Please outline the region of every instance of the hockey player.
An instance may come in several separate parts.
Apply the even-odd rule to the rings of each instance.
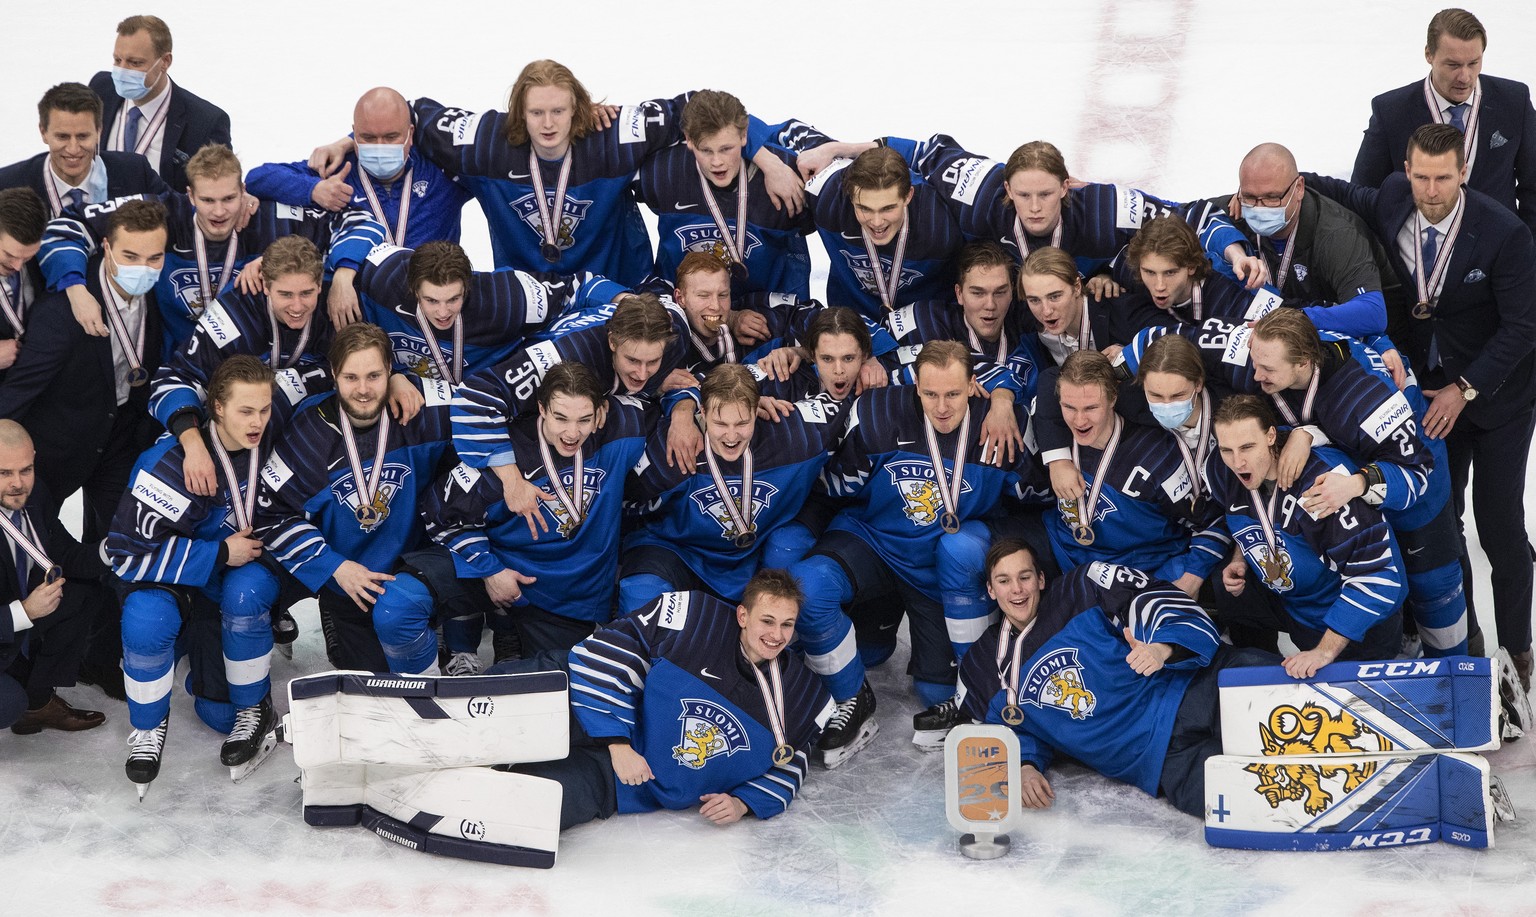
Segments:
[[[769,357],[748,366],[760,391],[759,414],[776,422],[794,410],[792,403],[826,393],[832,399],[840,402],[857,393],[863,369],[871,358],[872,341],[866,320],[847,307],[817,308],[804,333],[797,335],[800,346],[787,349],[795,351],[791,360],[778,367],[771,366]]]
[[[806,776],[810,751],[832,708],[818,677],[788,648],[805,598],[799,583],[783,570],[764,569],[747,584],[741,604],[735,606],[702,592],[669,593],[579,643],[569,654],[572,714],[581,731],[574,733],[570,755],[561,761],[511,766],[514,771],[557,780],[563,787],[561,829],[616,813],[699,807],[700,814],[717,825],[730,824],[749,814],[764,820],[786,811]]]
[[[185,488],[184,451],[176,438],[165,436],[141,457],[134,469],[132,489],[122,499],[103,551],[129,591],[123,602],[123,665],[132,732],[126,771],[142,799],[158,774],[167,734],[175,663],[180,655],[191,655],[190,687],[199,717],[212,728],[228,735],[219,756],[237,782],[249,773],[275,745],[276,720],[270,696],[269,661],[274,639],[267,612],[278,585],[270,572],[261,570],[264,543],[252,534],[259,471],[270,447],[266,435],[272,402],[273,371],[251,355],[235,355],[221,364],[207,384],[211,424],[198,430],[219,460],[220,473],[211,498]]]
[[[538,387],[538,413],[513,420],[508,432],[521,482],[538,492],[536,521],[509,511],[497,476],[461,464],[437,481],[423,500],[422,513],[435,546],[405,555],[405,569],[387,584],[372,612],[373,621],[392,671],[424,674],[435,668],[438,650],[430,619],[440,618],[451,655],[445,670],[448,675],[478,674],[479,620],[489,616],[494,630],[515,629],[525,658],[543,652],[564,652],[611,618],[619,552],[619,527],[626,477],[641,455],[655,411],[648,401],[605,393],[590,370],[578,363],[566,362],[550,368]]]
[[[827,288],[828,302],[849,306],[878,322],[895,309],[910,302],[947,298],[955,279],[949,262],[964,242],[959,227],[939,199],[938,190],[914,177],[900,154],[889,148],[868,149],[853,160],[838,160],[817,172],[806,188],[809,207],[831,262]]]
[[[403,553],[416,547],[424,532],[416,504],[450,454],[448,442],[450,392],[444,383],[416,378],[426,403],[409,424],[393,423],[385,407],[390,361],[389,338],[375,325],[355,323],[336,333],[328,356],[337,391],[306,400],[276,445],[262,472],[262,488],[255,525],[257,535],[287,570],[318,596],[329,658],[335,667],[384,672],[388,666],[367,614]]]
[[[589,94],[565,66],[550,60],[537,60],[526,65],[511,88],[507,112],[466,112],[423,97],[415,100],[416,141],[429,159],[472,191],[487,215],[497,266],[568,273],[591,271],[632,287],[640,283],[654,267],[650,242],[628,187],[645,158],[683,139],[677,125],[688,95],[623,106],[611,126],[599,130]],[[785,165],[755,142],[742,152],[762,168],[785,172]]]
[[[1089,351],[1069,355],[1056,384],[1062,414],[1072,436],[1070,464],[1084,484],[1075,498],[1058,494],[1057,512],[1046,514],[1045,523],[1051,546],[1062,571],[1095,561],[1132,567],[1173,584],[1192,597],[1226,555],[1230,541],[1213,528],[1217,517],[1201,503],[1190,499],[1196,489],[1182,453],[1173,448],[1164,431],[1125,421],[1115,410],[1119,390],[1112,366],[1104,355]]]
[[[1214,423],[1223,469],[1213,464],[1209,475],[1213,501],[1226,509],[1225,523],[1239,546],[1238,556],[1223,569],[1223,586],[1234,596],[1242,597],[1242,623],[1285,631],[1301,651],[1285,659],[1286,672],[1297,678],[1311,677],[1320,667],[1339,659],[1395,659],[1402,632],[1400,608],[1406,591],[1404,571],[1396,539],[1376,508],[1355,498],[1327,515],[1310,510],[1306,485],[1339,464],[1339,453],[1313,450],[1292,487],[1277,480],[1281,470],[1275,417],[1268,404],[1252,394],[1228,397],[1216,411]],[[1265,588],[1245,596],[1247,582],[1255,576]]]
[[[1150,325],[1171,323],[1171,317],[1157,309],[1149,300],[1132,298],[1116,304],[1117,308],[1111,309],[1108,304],[1096,303],[1086,293],[1075,262],[1069,254],[1060,248],[1045,246],[1030,253],[1018,271],[1018,292],[1039,328],[1034,333],[1023,335],[1019,345],[1023,352],[1019,359],[1029,359],[1043,372],[1061,365],[1071,353],[1082,350],[1097,350],[1113,354],[1116,348],[1129,343],[1137,332]]]
[[[1007,725],[1018,735],[1022,760],[1022,804],[1029,808],[1049,808],[1056,796],[1045,773],[1058,753],[1071,756],[1104,775],[1165,798],[1180,811],[1199,817],[1205,812],[1205,759],[1222,752],[1216,674],[1227,667],[1273,664],[1270,654],[1221,645],[1214,626],[1197,603],[1180,590],[1132,568],[1097,562],[1070,571],[1049,589],[1032,550],[1021,541],[1002,541],[991,547],[986,562],[987,588],[1002,610],[1003,620],[989,628],[968,653],[960,669],[967,713],[976,720]]]
[[[1124,253],[1125,273],[1129,275],[1129,290],[1119,298],[1150,298],[1154,306],[1180,322],[1197,323],[1208,315],[1237,320],[1255,320],[1282,303],[1280,298],[1269,286],[1253,292],[1213,271],[1194,231],[1182,220],[1171,217],[1159,217],[1149,221],[1133,236]],[[1321,306],[1308,308],[1309,316],[1325,318],[1331,311]],[[1120,303],[1110,302],[1109,309],[1125,308]],[[1380,333],[1385,328],[1375,328],[1371,333]]]
[[[760,393],[747,368],[725,364],[712,370],[699,390],[699,424],[703,429],[702,457],[693,466],[668,465],[669,425],[679,422],[675,413],[651,434],[627,495],[642,523],[626,540],[619,587],[621,613],[630,613],[665,592],[701,590],[728,600],[737,600],[759,561],[763,546],[779,527],[795,519],[838,441],[843,427],[845,404],[825,395],[794,404],[795,410],[775,423],[757,424]]]
[[[240,161],[227,146],[209,146],[198,152],[187,164],[189,191],[166,196],[170,237],[165,266],[155,291],[163,320],[166,359],[192,336],[194,323],[216,297],[237,287],[248,294],[261,291],[254,275],[241,282],[239,275],[279,237],[298,234],[315,244],[325,257],[325,272],[332,277],[328,302],[333,310],[356,302],[352,280],[367,253],[384,239],[383,227],[361,211],[327,212],[268,202],[260,205],[252,215],[245,212],[246,201],[255,201],[245,192]],[[100,310],[84,286],[84,267],[89,253],[99,241],[106,218],[120,202],[110,201],[84,208],[82,219],[62,218],[51,223],[44,239],[42,267],[50,288],[67,291],[76,316],[95,316]],[[87,319],[81,325],[92,331]]]
[[[46,210],[40,198],[29,188],[14,188],[0,191],[0,377],[15,362],[21,339],[25,332],[26,312],[43,288],[34,259],[40,249],[42,234],[45,228]]]
[[[872,718],[875,700],[865,675],[845,606],[888,596],[906,607],[912,648],[911,674],[925,707],[953,696],[954,663],[944,627],[934,557],[940,534],[958,531],[964,522],[991,514],[1005,490],[1021,490],[1035,475],[1032,456],[1002,469],[976,461],[972,450],[989,402],[972,394],[973,377],[965,344],[937,341],[926,344],[915,363],[916,384],[865,392],[852,406],[843,443],[821,476],[829,495],[852,501],[831,522],[808,556],[790,569],[805,585],[808,598],[800,626],[808,664],[823,677],[840,705],[820,744],[821,761],[828,767],[839,766],[871,740],[878,728]]]
[[[248,177],[249,190],[263,199],[299,207],[314,207],[333,212],[349,209],[367,212],[386,229],[387,243],[413,249],[432,241],[459,242],[462,208],[473,196],[425,157],[413,142],[413,114],[409,103],[396,89],[377,87],[365,92],[354,106],[350,150],[323,175],[307,162],[269,163],[253,168]]]
[[[595,373],[601,388],[608,393],[630,394],[655,393],[684,357],[674,318],[653,294],[625,295],[610,319],[601,324],[581,327],[559,337],[526,346],[498,365],[466,378],[457,391],[453,407],[453,442],[460,460],[477,470],[511,464],[515,460],[506,432],[506,423],[534,411],[537,386],[549,367],[568,360],[584,364]],[[513,493],[515,481],[502,479],[507,493]],[[530,512],[532,507],[517,507],[515,512]]]
[[[769,194],[770,173],[743,159],[749,123],[748,111],[735,96],[717,90],[703,90],[691,95],[680,116],[685,146],[670,146],[649,156],[638,171],[637,194],[658,216],[657,277],[682,282],[678,268],[686,254],[697,251],[715,257],[731,270],[731,291],[737,298],[749,292],[789,292],[803,299],[809,298],[810,258],[804,237],[815,228],[810,215],[802,211],[798,199],[784,207]],[[758,156],[774,158],[792,177],[796,154],[765,145]]]
[[[456,387],[466,377],[506,360],[532,331],[547,325],[560,311],[567,286],[552,279],[547,284],[536,276],[519,271],[475,272],[464,250],[450,241],[427,242],[415,250],[383,245],[371,251],[356,279],[365,320],[381,326],[391,338],[396,363],[425,378],[443,380]]]
[[[1244,281],[1254,290],[1268,279],[1262,262],[1248,253],[1242,237],[1223,215],[1206,213],[1201,202],[1181,204],[1161,200],[1142,191],[1105,184],[1072,183],[1060,149],[1045,141],[1032,141],[1019,146],[1004,163],[967,152],[952,138],[940,133],[920,143],[889,138],[886,142],[899,149],[922,178],[936,188],[967,238],[997,241],[1020,263],[1033,251],[1048,245],[1071,252],[1085,275],[1115,256],[1146,221],[1158,216],[1176,215],[1198,230],[1210,259],[1219,271]]]

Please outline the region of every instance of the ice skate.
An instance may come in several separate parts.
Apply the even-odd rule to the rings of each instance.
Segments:
[[[222,763],[230,768],[230,775],[233,782],[239,783],[259,766],[277,745],[277,720],[269,696],[257,705],[239,709],[236,714],[235,726],[221,748],[220,758]]]
[[[168,729],[168,715],[158,726],[147,730],[133,730],[128,739],[130,754],[125,764],[125,769],[128,779],[135,783],[139,801],[143,801],[150,785],[158,775]]]
[[[816,756],[825,768],[834,770],[871,742],[880,727],[873,717],[876,706],[875,695],[866,680],[855,697],[838,704],[821,737],[816,750]]]
[[[972,720],[960,707],[958,695],[938,703],[913,716],[913,744],[923,751],[941,751],[944,747],[946,735],[954,727]]]

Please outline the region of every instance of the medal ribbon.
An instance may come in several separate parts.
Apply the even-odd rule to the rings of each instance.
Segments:
[[[1463,144],[1465,168],[1469,177],[1473,168],[1477,153],[1476,139],[1482,96],[1479,76],[1478,81],[1469,99],[1470,105],[1465,121],[1466,127]],[[1452,123],[1448,113],[1442,112],[1436,99],[1430,78],[1426,76],[1424,83],[1425,101],[1436,123],[1441,124]]]
[[[733,237],[715,196],[713,188],[695,162],[696,171],[702,193],[712,218],[730,257],[734,263],[745,265],[744,259],[748,194],[748,179],[744,165],[738,175],[736,227]]]
[[[1094,476],[1094,481],[1089,491],[1086,504],[1079,498],[1079,517],[1081,526],[1091,528],[1094,516],[1094,511],[1109,471],[1109,467],[1120,440],[1123,427],[1123,420],[1117,413],[1114,417],[1113,432],[1102,454]],[[1082,470],[1078,444],[1074,438],[1072,446],[1072,461],[1081,474]]]
[[[752,519],[754,464],[753,454],[750,445],[742,453],[741,495],[739,505],[731,496],[706,432],[704,450],[705,459],[717,493],[723,501],[737,535],[753,532],[754,523]]]
[[[413,173],[413,168],[406,170],[403,180],[402,193],[395,228],[391,230],[380,199],[366,170],[360,168],[358,173],[361,186],[371,211],[385,230],[385,240],[392,245],[404,246],[409,216]],[[542,188],[539,194],[542,200]],[[537,175],[536,167],[533,174]]]
[[[199,221],[194,217],[194,248],[196,256],[201,307],[206,309],[221,290],[234,269],[238,246],[238,231],[232,232],[227,241],[227,250],[217,284],[213,282],[210,275],[205,236]]]
[[[1015,215],[1013,226],[1013,232],[1014,240],[1020,252],[1021,260],[1029,255],[1031,251],[1027,244],[1027,236],[1021,220]],[[1059,214],[1057,225],[1052,231],[1050,246],[1060,248],[1063,235],[1064,220]]]
[[[761,670],[747,656],[749,665],[755,675],[763,699],[771,730],[775,739],[776,749],[787,745],[786,732],[785,702],[778,658],[766,662],[769,674],[766,678]],[[742,647],[742,654],[746,657],[746,650]]]
[[[272,347],[269,365],[276,369],[288,369],[294,367],[302,358],[314,324],[314,316],[312,312],[300,334],[289,360],[285,363],[280,361],[281,351],[281,326],[269,302],[268,314],[272,340]]]
[[[924,415],[925,437],[938,488],[945,511],[959,519],[958,505],[963,486],[963,475],[969,441],[970,413],[968,405],[959,428],[956,454],[954,459],[952,476],[947,480],[936,431],[931,421]]]
[[[145,340],[147,316],[144,311],[146,307],[141,303],[136,344],[130,339],[126,321],[121,314],[122,300],[110,282],[104,258],[101,267],[100,281],[102,289],[106,295],[106,313],[112,333],[123,350],[131,372],[142,371],[142,356]]]
[[[563,506],[575,526],[579,526],[584,520],[586,508],[582,451],[579,444],[573,460],[573,491],[566,488],[555,465],[552,452],[541,428],[537,437],[542,462],[552,490]]]
[[[1432,303],[1431,294],[1437,294],[1443,285],[1445,276],[1448,270],[1454,245],[1459,235],[1465,210],[1464,191],[1459,191],[1455,216],[1450,227],[1439,240],[1434,263],[1426,274],[1422,261],[1423,235],[1430,224],[1426,224],[1421,213],[1415,212],[1414,270],[1419,303]]]
[[[1005,691],[1008,705],[1018,706],[1018,682],[1021,674],[1022,652],[1026,637],[1032,630],[1036,620],[1032,620],[1010,641],[1008,635],[1014,629],[1012,624],[1004,617],[996,654],[996,664],[999,680]],[[1011,654],[1011,670],[1007,664],[1008,658]],[[1008,675],[1004,676],[1006,670]]]
[[[563,217],[563,207],[572,166],[572,157],[569,151],[563,157],[554,200],[552,204],[547,200],[539,162],[537,155],[530,150],[529,157],[531,179],[535,190],[535,201],[538,208],[542,224],[541,233],[546,245],[557,245],[559,224],[555,219]]]
[[[903,219],[892,260],[892,273],[888,284],[875,246],[867,230],[861,230],[865,249],[870,261],[875,286],[883,304],[887,311],[894,311],[896,295],[899,289],[902,269],[911,221],[909,216]]]
[[[414,316],[427,345],[431,359],[440,378],[457,386],[462,382],[463,372],[463,319],[462,312],[455,316],[452,330],[453,336],[453,361],[451,367],[436,338],[435,330],[418,306]]]
[[[214,448],[214,452],[223,470],[230,492],[230,504],[235,516],[237,531],[251,530],[257,491],[256,483],[259,463],[259,448],[248,448],[248,472],[245,479],[246,487],[243,494],[229,453],[222,443],[216,430],[210,422],[210,435]]]
[[[170,106],[170,96],[174,86],[168,83],[165,93],[166,96],[153,118],[141,127],[133,152],[146,157],[157,133],[161,130],[167,119]],[[132,104],[125,102],[119,111],[116,121],[117,140],[113,146],[114,151],[124,151],[123,144],[125,138],[127,114]]]
[[[1302,412],[1299,418],[1283,398],[1281,392],[1276,392],[1271,397],[1288,424],[1292,427],[1310,423],[1313,415],[1313,407],[1320,383],[1320,366],[1314,366],[1312,374],[1303,403]]]
[[[350,419],[342,407],[338,420],[354,482],[358,492],[358,507],[371,506],[378,492],[380,479],[388,444],[388,435],[390,431],[390,421],[388,409],[381,411],[377,427],[377,440],[373,465],[365,479],[361,463],[361,458]]]
[[[0,528],[40,567],[46,571],[52,571],[56,566],[33,537],[25,532],[23,528],[32,529],[28,516],[22,511],[23,527],[19,527],[12,522],[8,511],[0,511]],[[19,577],[25,581],[25,571],[18,571]]]
[[[1198,445],[1196,453],[1192,454],[1182,436],[1176,431],[1171,431],[1181,454],[1182,460],[1191,477],[1192,497],[1197,498],[1202,494],[1200,471],[1206,462],[1211,441],[1210,431],[1212,414],[1209,390],[1203,389],[1201,393],[1201,417],[1198,423]]]

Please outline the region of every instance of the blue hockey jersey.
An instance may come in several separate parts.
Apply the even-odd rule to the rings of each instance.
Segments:
[[[615,780],[618,812],[693,808],[706,793],[726,793],[740,799],[757,818],[768,818],[786,811],[806,776],[810,750],[831,714],[833,702],[819,680],[794,653],[784,652],[778,657],[784,694],[785,741],[795,750],[790,763],[773,765],[775,739],[759,685],[742,650],[734,606],[701,592],[665,593],[634,614],[618,620],[575,646],[569,655],[571,710],[586,733],[594,738],[622,737],[645,758],[655,777],[636,787]]]
[[[643,454],[646,435],[654,422],[654,404],[631,396],[609,396],[606,423],[583,444],[583,520],[576,525],[562,501],[542,501],[540,511],[549,529],[532,538],[526,519],[507,510],[499,478],[461,463],[437,482],[422,504],[428,536],[451,551],[460,578],[486,578],[509,568],[537,579],[521,587],[524,599],[536,607],[571,618],[602,623],[610,619],[618,570],[620,521],[626,476]],[[549,494],[556,494],[538,448],[537,415],[516,419],[508,429],[521,472],[532,485]],[[574,460],[550,451],[565,492],[575,497]]]
[[[229,453],[237,479],[231,482],[216,462],[217,490],[210,498],[194,494],[184,486],[184,449],[173,436],[166,434],[140,456],[129,475],[128,488],[121,501],[104,544],[104,552],[115,574],[126,583],[160,583],[198,588],[218,603],[224,567],[219,561],[224,539],[240,530],[232,503],[259,485],[259,480],[243,480],[249,469],[249,450]],[[258,462],[267,455],[271,438],[270,432],[258,448]],[[210,430],[203,428],[204,441],[211,455]]]
[[[667,440],[673,418],[666,416],[650,436],[627,494],[643,524],[626,539],[625,549],[649,545],[665,548],[678,556],[718,596],[738,598],[756,570],[763,545],[772,532],[795,519],[839,439],[845,420],[845,404],[824,395],[795,403],[795,411],[777,423],[758,420],[750,445],[754,463],[750,513],[755,537],[753,545],[739,548],[734,542],[739,533],[715,485],[703,453],[692,468],[685,469],[669,466]],[[742,460],[722,461],[718,465],[727,490],[739,507],[742,496]]]
[[[1210,663],[1219,645],[1217,630],[1198,604],[1177,589],[1131,568],[1096,562],[1068,572],[1041,595],[1036,621],[1023,638],[1022,663],[1017,674],[1018,704],[1025,714],[1022,724],[1012,727],[1018,736],[1022,760],[1044,772],[1059,751],[1102,773],[1156,796],[1177,711],[1194,672]],[[1010,640],[1017,637],[1006,619],[991,626],[971,648],[959,667],[966,711],[976,720],[1000,725],[1007,696],[995,659],[1005,627]],[[1138,675],[1125,661],[1131,649],[1122,631],[1128,626],[1139,641],[1172,645],[1176,650],[1168,663],[1150,676]],[[1003,677],[1014,678],[1009,657]]]
[[[256,523],[257,535],[271,550],[275,558],[313,592],[332,587],[331,576],[344,561],[352,560],[375,572],[392,572],[402,554],[418,545],[424,529],[416,506],[437,475],[439,463],[451,458],[448,442],[450,392],[443,383],[411,377],[421,389],[426,403],[408,425],[390,422],[385,455],[372,505],[380,518],[368,525],[358,520],[360,489],[354,477],[338,424],[346,422],[336,395],[317,395],[303,404],[264,465]],[[364,476],[372,472],[381,422],[355,433]]]

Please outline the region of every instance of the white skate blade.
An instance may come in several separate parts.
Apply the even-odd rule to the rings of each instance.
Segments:
[[[1489,790],[1496,822],[1501,823],[1515,822],[1518,817],[1512,800],[1509,796],[1502,780],[1496,776],[1489,776]]]
[[[912,741],[913,745],[923,752],[939,752],[944,750],[950,729],[942,730],[914,730]]]
[[[237,784],[241,782],[257,769],[260,765],[274,750],[278,741],[277,730],[275,729],[265,735],[257,752],[250,760],[242,764],[229,767],[231,781]]]
[[[149,782],[144,784],[135,784],[135,788],[137,792],[138,802],[142,804],[150,786]]]
[[[834,769],[845,763],[854,755],[868,745],[879,731],[879,724],[872,717],[862,724],[859,734],[850,742],[838,748],[829,750],[817,750],[816,755],[825,769]]]

